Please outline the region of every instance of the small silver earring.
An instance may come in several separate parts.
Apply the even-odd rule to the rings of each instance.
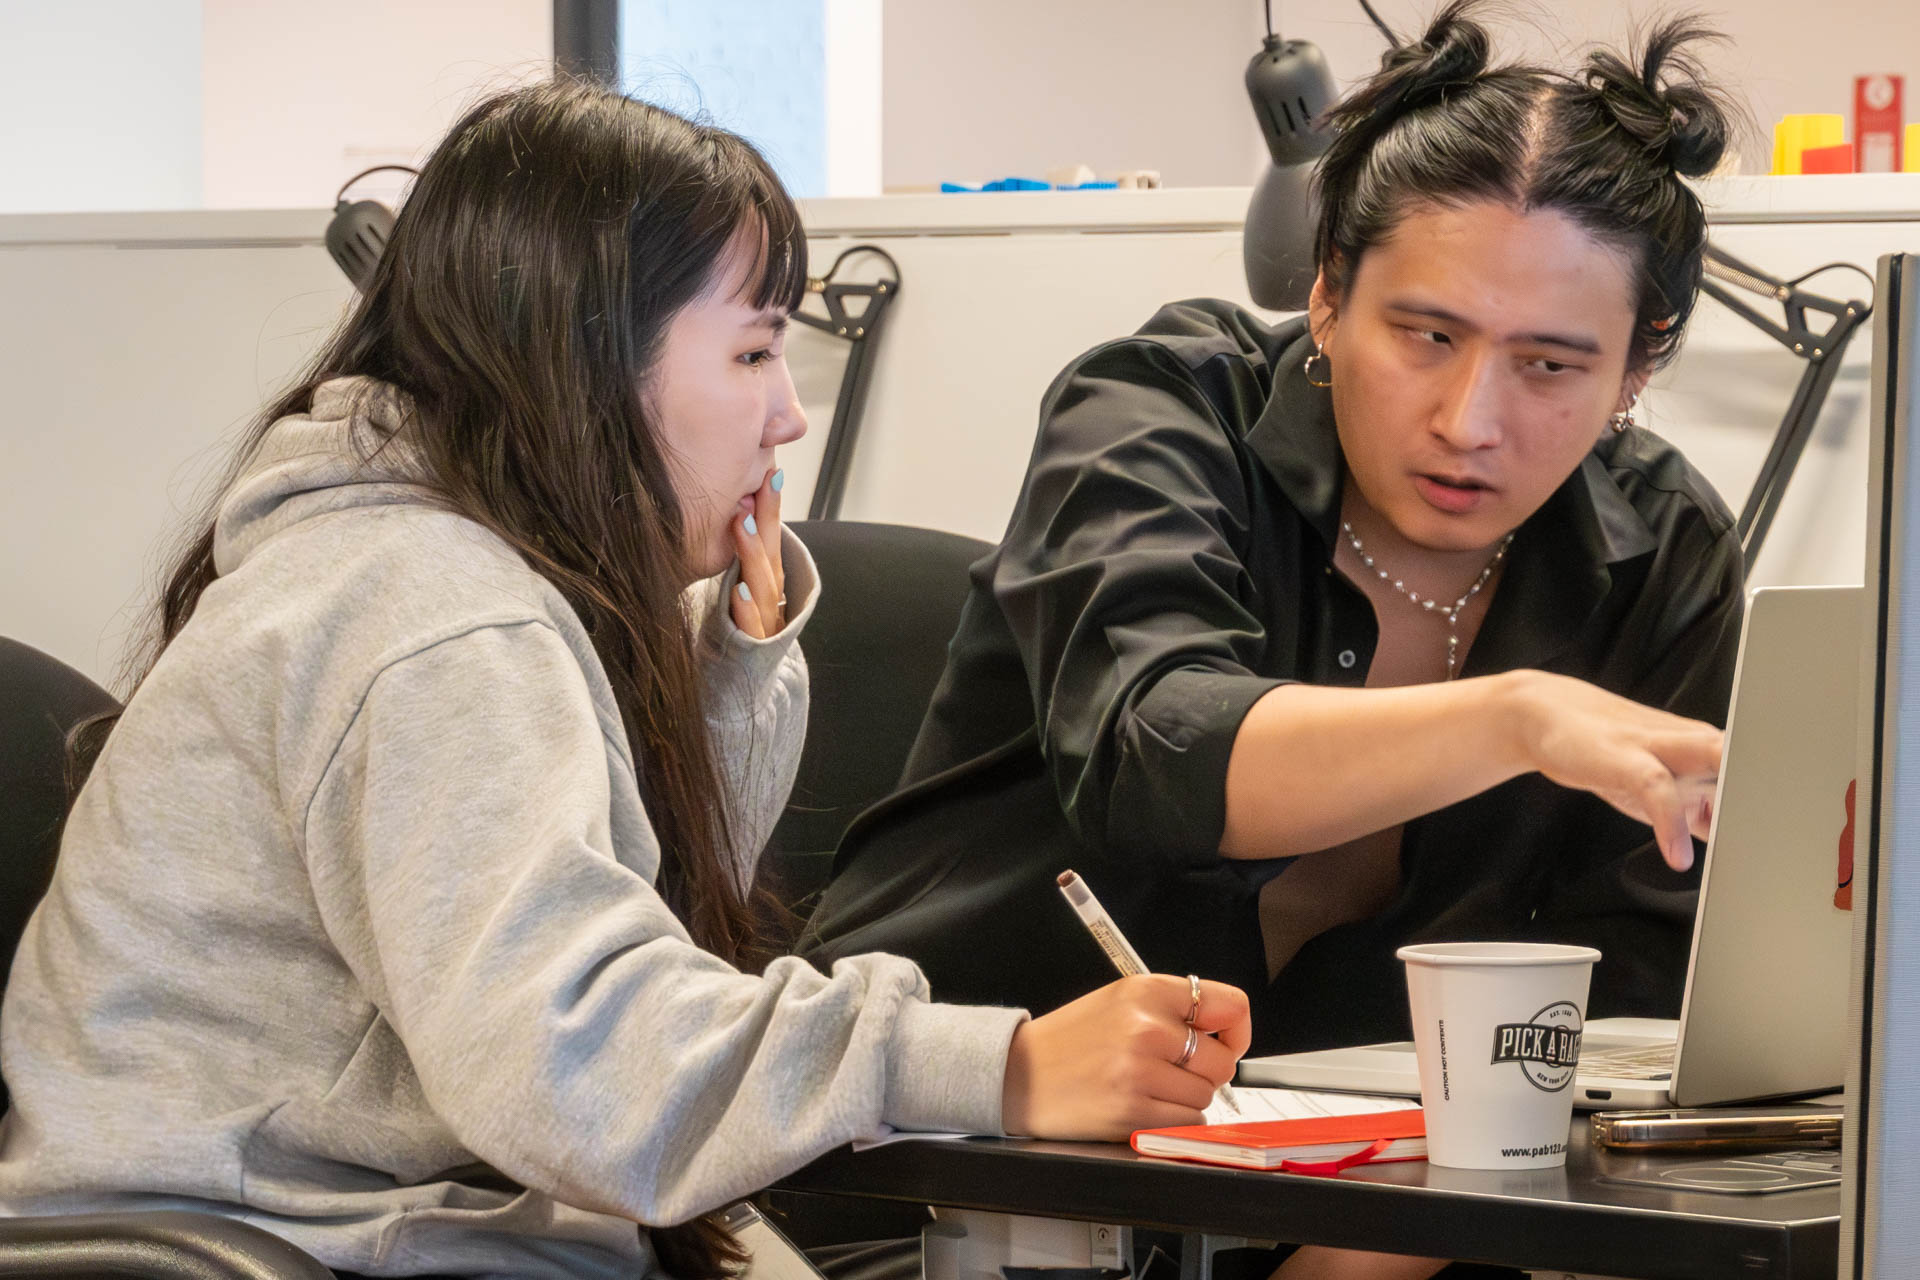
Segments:
[[[1638,397],[1636,393],[1631,399],[1626,409],[1610,416],[1608,420],[1609,427],[1616,433],[1622,433],[1630,426],[1639,426],[1638,422],[1633,415],[1638,403]]]
[[[1330,388],[1333,384],[1330,361],[1325,355],[1323,345],[1317,342],[1315,352],[1303,362],[1303,372],[1310,385],[1319,388]],[[1320,364],[1322,377],[1316,377],[1315,363]]]

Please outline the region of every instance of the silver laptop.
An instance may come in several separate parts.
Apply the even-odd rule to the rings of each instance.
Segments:
[[[1851,869],[1852,787],[1856,770],[1857,644],[1863,596],[1860,587],[1757,588],[1749,594],[1712,828],[1703,872],[1681,1019],[1597,1019],[1587,1023],[1575,1083],[1575,1105],[1587,1109],[1710,1105],[1836,1090],[1845,1081],[1851,916],[1841,884]],[[1419,1096],[1413,1044],[1402,1042],[1250,1059],[1240,1063],[1239,1079],[1251,1084]]]

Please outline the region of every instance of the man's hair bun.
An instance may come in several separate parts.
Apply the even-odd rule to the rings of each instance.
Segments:
[[[1474,0],[1453,0],[1438,14],[1420,40],[1396,45],[1381,55],[1381,70],[1336,105],[1329,114],[1329,123],[1343,132],[1357,129],[1376,136],[1404,115],[1442,97],[1449,88],[1470,86],[1488,67],[1491,47],[1487,30],[1466,16]]]
[[[1588,57],[1583,81],[1614,124],[1681,176],[1700,177],[1717,167],[1730,142],[1732,113],[1722,94],[1708,86],[1689,46],[1720,37],[1691,18],[1677,18],[1658,26],[1647,38],[1637,70],[1618,54],[1598,49]]]

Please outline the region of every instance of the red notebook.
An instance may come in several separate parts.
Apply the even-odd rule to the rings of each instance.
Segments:
[[[1424,1159],[1427,1153],[1423,1110],[1415,1108],[1395,1111],[1234,1124],[1187,1126],[1135,1131],[1131,1137],[1132,1148],[1145,1155],[1264,1170],[1328,1174],[1362,1163]]]

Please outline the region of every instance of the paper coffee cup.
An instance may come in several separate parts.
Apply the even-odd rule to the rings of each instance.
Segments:
[[[1496,943],[1413,944],[1397,950],[1406,970],[1431,1164],[1473,1169],[1532,1169],[1564,1165],[1591,969],[1601,954],[1592,948],[1556,944]]]

